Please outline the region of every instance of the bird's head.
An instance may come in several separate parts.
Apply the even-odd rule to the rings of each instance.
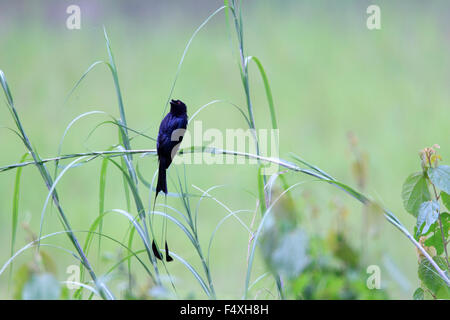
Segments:
[[[185,114],[187,112],[187,108],[185,104],[180,100],[173,100],[173,98],[170,102],[171,107],[170,111],[172,114],[179,115]]]

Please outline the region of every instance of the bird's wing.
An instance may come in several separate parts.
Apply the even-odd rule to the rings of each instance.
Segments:
[[[158,155],[162,154],[162,153],[167,147],[170,142],[170,135],[169,133],[172,116],[168,113],[164,118],[160,124],[157,140],[157,149]]]
[[[186,130],[187,126],[187,117],[183,117],[181,118],[176,118],[175,122],[174,120],[173,130],[171,134],[172,140],[176,142],[181,142],[183,137],[185,133],[185,128]],[[174,134],[175,129],[176,130],[178,130],[178,131]],[[180,130],[178,129],[184,129],[184,130]]]
[[[185,132],[186,131],[177,129],[187,129],[187,117],[174,117],[169,113],[163,120],[161,123],[157,140],[157,150],[160,157],[163,155],[166,157],[170,156],[173,149],[177,144],[181,142]]]

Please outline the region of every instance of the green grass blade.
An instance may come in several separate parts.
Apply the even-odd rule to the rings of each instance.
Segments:
[[[275,109],[271,90],[267,76],[265,70],[262,65],[262,64],[259,59],[253,56],[249,56],[246,60],[246,62],[247,66],[250,61],[254,61],[257,66],[264,84],[264,86],[268,103],[270,113],[271,117],[272,127],[274,129],[278,129],[278,128]]]
[[[314,170],[322,175],[327,178],[331,180],[335,180],[333,177],[321,169],[314,165],[307,162],[303,159],[297,155],[293,153],[290,153],[291,157],[300,163]]]
[[[41,237],[43,228],[44,217],[47,206],[50,199],[54,194],[54,192],[58,183],[67,171],[71,168],[78,162],[84,159],[84,157],[82,157],[74,160],[66,167],[62,171],[52,184],[50,188],[44,204],[43,208],[41,212],[40,226],[39,233],[39,238]],[[65,230],[69,230],[70,229],[67,224],[64,224]],[[39,241],[38,243],[38,248],[39,246]]]
[[[222,224],[231,217],[235,216],[239,213],[243,212],[247,212],[251,213],[254,211],[250,210],[243,209],[241,210],[237,210],[230,213],[221,219],[218,224],[217,224],[210,237],[207,253],[207,264],[209,267],[210,263],[210,250],[212,246],[212,243],[217,232]],[[250,236],[253,236],[253,233],[247,228],[246,232],[247,231],[248,231]]]
[[[62,146],[65,138],[70,128],[79,120],[87,116],[94,114],[106,114],[105,112],[99,111],[91,111],[82,114],[73,119],[66,128],[61,139],[58,147],[58,151],[57,155],[58,157],[61,155],[62,151]],[[55,168],[54,177],[58,176],[57,175],[58,170],[59,166],[59,160],[55,160]]]
[[[0,70],[0,82],[2,86],[4,92],[8,102],[9,106],[13,106],[14,104],[14,102],[5,76],[2,70]]]
[[[184,50],[181,58],[178,65],[174,80],[171,87],[168,98],[163,111],[161,119],[165,114],[174,90],[181,68],[189,48],[193,40],[201,29],[217,14],[225,8],[225,6],[222,6],[216,10],[206,18],[200,26],[196,29],[191,37],[188,42]]]
[[[131,150],[131,148],[128,136],[127,125],[124,108],[121,90],[120,89],[119,81],[117,72],[117,68],[115,62],[111,48],[110,42],[105,27],[103,28],[109,59],[109,63],[108,65],[111,71],[113,78],[117,97],[120,117],[122,126],[124,126],[121,131],[122,137],[122,141],[126,150]],[[127,157],[131,160],[132,156]]]
[[[14,250],[14,246],[16,238],[17,227],[18,223],[19,204],[20,192],[20,184],[21,178],[22,168],[18,168],[16,172],[14,188],[13,196],[12,217],[12,228],[11,249],[11,255],[13,254]],[[28,157],[28,152],[21,157],[21,158],[20,162],[24,162],[27,157]]]
[[[15,252],[12,257],[9,258],[3,265],[0,269],[0,276],[4,272],[9,265],[21,254],[28,249],[36,245],[37,245],[38,242],[42,241],[42,240],[56,235],[68,233],[70,231],[60,231],[45,235],[35,240],[30,242]],[[80,258],[75,256],[77,259],[81,261]]]
[[[38,154],[32,146],[30,141],[24,130],[16,110],[14,104],[4,73],[0,69],[0,82],[8,101],[8,107],[19,131],[23,139],[24,144],[30,153],[49,191],[53,183],[52,179],[47,169],[41,160]],[[64,228],[69,231],[68,236],[83,261],[84,264],[88,269],[92,279],[99,287],[99,291],[104,299],[114,299],[113,295],[106,286],[99,282],[87,258],[82,250],[76,237],[71,230],[69,223],[61,206],[60,205],[57,192],[54,189],[52,196],[53,201],[58,210],[60,219],[63,223]]]
[[[194,185],[193,186],[193,187],[201,192],[203,192],[203,194],[198,203],[206,196],[208,196],[208,198],[213,200],[225,209],[228,213],[232,213],[233,211],[227,206],[222,202],[210,194],[210,192],[218,187],[223,187],[223,185],[221,186],[220,185],[211,187],[207,190],[205,191],[198,187]],[[232,215],[246,230],[247,232],[252,233],[249,227],[236,215]]]
[[[22,168],[18,168],[16,172],[14,188],[13,196],[12,215],[12,224],[11,247],[11,257],[14,253],[14,249],[16,238],[19,210],[20,189],[20,185],[22,169]],[[27,157],[28,157],[28,152],[21,157],[21,158],[20,162],[24,162]],[[11,280],[13,265],[11,264],[9,281],[10,280]]]
[[[251,274],[253,263],[255,251],[262,229],[267,218],[271,212],[271,210],[274,206],[287,192],[300,185],[306,183],[305,181],[294,184],[286,190],[283,191],[272,203],[267,209],[262,218],[254,237],[252,246],[249,257],[245,283],[244,294],[244,299],[247,299],[250,282]],[[278,280],[276,275],[276,280]]]
[[[202,111],[206,108],[212,105],[214,105],[218,103],[225,103],[228,105],[232,106],[238,110],[241,114],[249,126],[250,127],[251,126],[250,121],[244,111],[237,105],[233,103],[223,100],[214,100],[202,106],[190,117],[188,121],[189,123]]]
[[[102,161],[100,173],[99,184],[99,217],[104,213],[105,209],[105,198],[106,182],[107,170],[109,161],[107,159],[103,159]],[[100,255],[101,249],[101,237],[99,237],[98,241],[98,256]],[[103,219],[101,219],[98,228],[100,233],[102,233],[103,225]]]
[[[73,93],[78,87],[82,81],[88,74],[88,73],[94,69],[94,67],[100,64],[108,64],[104,61],[97,61],[95,62],[89,66],[89,67],[83,74],[78,81],[77,81],[68,94],[65,99],[64,103],[65,105]]]
[[[198,281],[208,297],[212,299],[212,295],[207,286],[205,282],[196,270],[185,260],[175,253],[171,251],[169,251],[171,256],[172,256],[182,263],[194,276]]]
[[[265,186],[263,177],[264,177],[263,171],[265,167],[261,164],[258,168],[257,176],[258,186],[259,206],[261,211],[261,215],[263,216],[266,210],[266,203]]]
[[[76,285],[80,287],[84,288],[88,290],[99,297],[101,297],[100,293],[92,287],[83,283],[74,281],[61,281],[61,284],[66,284]]]
[[[193,243],[195,247],[197,243],[195,238],[189,231],[184,224],[177,219],[172,216],[167,214],[163,212],[155,211],[153,211],[149,214],[154,215],[158,215],[166,218],[171,221],[177,226],[179,227],[179,229],[183,231],[192,243]]]

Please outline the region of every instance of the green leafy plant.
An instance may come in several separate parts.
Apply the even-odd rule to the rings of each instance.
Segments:
[[[450,166],[441,164],[442,158],[438,153],[439,145],[434,145],[433,147],[422,149],[420,155],[422,171],[411,174],[406,180],[403,186],[402,195],[405,209],[417,219],[415,230],[415,237],[432,258],[432,261],[426,259],[422,252],[419,252],[419,259],[418,276],[421,281],[421,287],[416,290],[414,294],[414,299],[423,299],[427,294],[436,299],[442,298],[446,299],[450,299],[450,290],[448,285],[433,266],[433,262],[448,276],[450,267],[447,247],[449,239],[450,214],[444,210],[450,208],[448,201],[450,189]]]

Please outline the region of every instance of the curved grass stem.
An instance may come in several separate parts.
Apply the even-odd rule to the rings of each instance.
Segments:
[[[323,171],[304,169],[293,163],[279,158],[267,157],[257,155],[243,152],[206,147],[195,148],[195,147],[179,150],[180,154],[187,153],[205,152],[216,154],[231,155],[255,159],[276,164],[295,172],[299,172],[316,178],[322,181],[330,184],[345,192],[366,206],[373,202],[367,197],[348,186],[336,180],[333,180],[322,174]],[[448,286],[450,286],[450,281],[444,272],[434,261],[395,216],[389,209],[383,208],[384,216],[386,220],[402,232],[424,255]],[[68,159],[77,157],[88,156],[95,158],[102,155],[111,157],[120,156],[126,153],[141,154],[147,154],[156,155],[156,149],[142,149],[140,150],[104,151],[99,151],[84,153],[80,153],[39,160],[36,162],[41,164],[53,161]],[[35,160],[1,167],[0,172],[29,165],[36,164]]]

